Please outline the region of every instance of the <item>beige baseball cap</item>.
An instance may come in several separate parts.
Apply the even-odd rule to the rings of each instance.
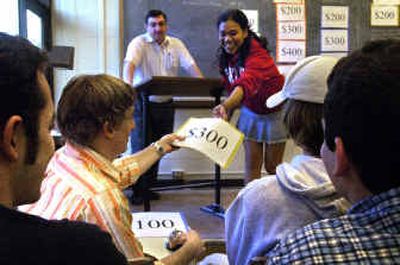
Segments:
[[[327,92],[327,79],[331,71],[338,61],[338,57],[328,56],[318,56],[309,56],[299,61],[289,72],[285,79],[285,82],[282,90],[269,97],[266,102],[266,107],[271,108],[276,107],[288,99],[294,99],[309,102],[323,104],[325,96]]]

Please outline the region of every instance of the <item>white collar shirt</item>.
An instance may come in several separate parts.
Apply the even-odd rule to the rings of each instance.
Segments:
[[[159,45],[149,34],[145,33],[134,38],[128,45],[125,60],[134,64],[135,68],[133,83],[134,86],[153,76],[178,76],[179,68],[187,70],[196,63],[195,62],[183,42],[177,38],[169,36]]]

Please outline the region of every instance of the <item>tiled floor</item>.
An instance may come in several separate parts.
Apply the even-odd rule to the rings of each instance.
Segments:
[[[200,210],[200,207],[212,204],[214,201],[214,190],[210,188],[198,188],[194,189],[187,189],[164,191],[160,192],[161,196],[161,199],[157,201],[151,201],[151,211],[166,211],[179,212],[183,213],[190,227],[198,231],[203,239],[224,239],[224,221],[223,219]],[[232,188],[230,187],[221,189],[221,204],[225,209],[229,206],[230,202],[234,199],[240,188]],[[143,211],[143,205],[139,206],[131,206],[133,212]]]

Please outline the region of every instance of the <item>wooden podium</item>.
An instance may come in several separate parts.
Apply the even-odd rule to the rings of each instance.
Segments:
[[[220,98],[223,91],[220,79],[214,78],[204,78],[178,77],[155,76],[143,82],[135,87],[139,96],[142,100],[143,116],[143,129],[144,140],[143,147],[149,146],[150,142],[148,138],[149,122],[149,96],[156,95],[169,95],[177,97],[214,97],[214,106],[220,104]],[[214,182],[215,190],[215,202],[211,205],[200,208],[207,212],[223,217],[224,210],[220,205],[220,191],[221,187],[220,178],[221,171],[219,166],[215,164],[215,178]],[[144,193],[144,211],[150,211],[150,203],[147,194],[148,185],[146,185],[146,189]],[[185,185],[187,188],[189,185]]]

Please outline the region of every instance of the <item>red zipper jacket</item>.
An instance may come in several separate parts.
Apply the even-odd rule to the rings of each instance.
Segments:
[[[263,48],[259,42],[252,38],[250,45],[250,50],[244,64],[244,68],[236,65],[238,60],[238,54],[235,54],[228,63],[229,67],[224,69],[223,83],[229,94],[233,91],[236,86],[242,86],[244,90],[244,97],[242,101],[242,104],[257,114],[267,114],[279,110],[280,106],[271,109],[266,107],[265,103],[267,98],[272,95],[281,90],[284,83],[284,76],[280,74],[272,58],[267,51]]]

